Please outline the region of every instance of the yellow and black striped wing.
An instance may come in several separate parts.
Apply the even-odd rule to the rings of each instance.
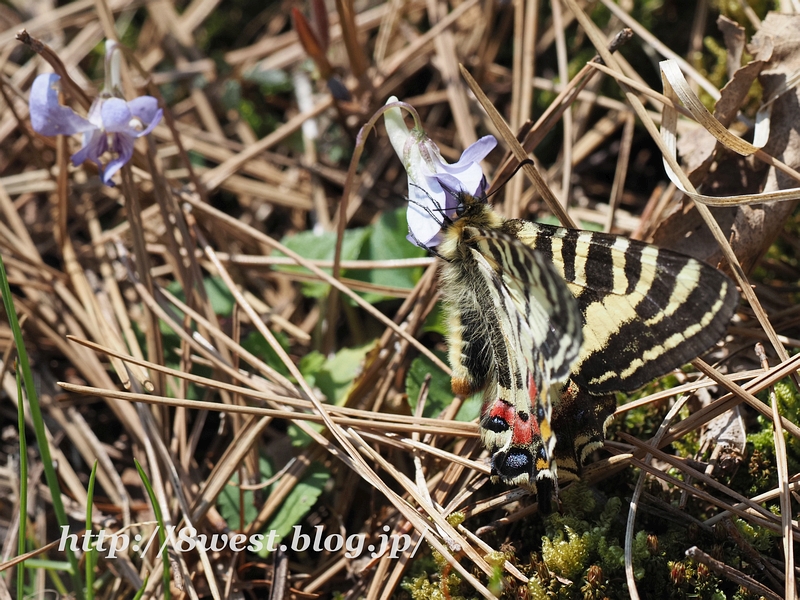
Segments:
[[[550,259],[577,300],[583,319],[583,347],[571,378],[591,395],[634,390],[705,352],[722,337],[738,303],[738,293],[730,279],[717,269],[682,254],[614,235],[560,228],[518,220],[505,221],[502,229]]]
[[[532,251],[517,239],[497,230],[481,230],[466,228],[478,253],[486,262],[490,270],[487,274],[497,279],[510,304],[507,314],[514,325],[530,332],[530,346],[541,353],[545,380],[551,383],[566,382],[580,353],[583,339],[581,314],[575,299],[554,267],[541,253]]]

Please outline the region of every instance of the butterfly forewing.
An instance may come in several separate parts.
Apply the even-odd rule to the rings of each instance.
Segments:
[[[634,390],[703,353],[722,336],[738,303],[738,293],[730,280],[718,270],[687,256],[640,242],[608,234],[571,230],[521,221],[506,221],[503,227],[514,232],[522,242],[538,250],[551,259],[577,299],[584,321],[584,344],[572,378],[592,394]]]
[[[489,230],[471,230],[472,242],[477,244],[477,251],[491,261],[492,273],[501,279],[503,288],[511,300],[521,322],[530,329],[533,347],[541,351],[545,378],[551,382],[566,381],[581,350],[582,342],[582,319],[575,299],[550,261],[518,240],[499,231]]]

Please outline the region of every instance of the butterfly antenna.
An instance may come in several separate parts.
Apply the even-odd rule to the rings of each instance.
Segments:
[[[500,184],[490,193],[485,195],[484,198],[487,199],[495,194],[501,190],[519,170],[521,168],[529,164],[533,164],[533,161],[529,158],[527,158],[518,163],[518,164],[505,180]]]
[[[409,203],[418,207],[425,212],[431,217],[436,220],[440,226],[451,225],[454,223],[447,215],[444,208],[438,206],[433,209],[428,206],[418,202],[410,198],[408,198]],[[421,190],[431,201],[431,203],[435,204],[434,200],[424,188],[414,183],[410,184]]]

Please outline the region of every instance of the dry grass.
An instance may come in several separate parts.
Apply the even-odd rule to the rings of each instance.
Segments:
[[[358,165],[348,165],[359,129],[392,94],[420,109],[428,131],[450,161],[482,134],[494,133],[508,155],[495,151],[486,170],[505,182],[520,157],[536,156],[493,200],[507,217],[545,217],[681,247],[669,234],[690,220],[713,249],[701,257],[720,263],[737,279],[747,303],[713,367],[697,359],[696,372],[619,408],[617,421],[637,410],[657,419],[640,439],[621,428],[602,459],[587,468],[587,483],[619,487],[630,506],[625,536],[625,571],[603,593],[638,597],[632,549],[645,504],[704,533],[727,523],[727,543],[739,545],[750,566],[728,566],[689,540],[684,549],[724,581],[764,597],[792,597],[794,593],[793,459],[786,456],[800,437],[794,414],[780,418],[773,385],[796,376],[798,339],[796,222],[789,201],[764,217],[760,236],[746,237],[752,212],[736,221],[686,198],[731,155],[720,145],[704,168],[682,170],[657,128],[676,110],[683,115],[677,133],[689,136],[701,119],[663,90],[650,56],[674,58],[702,99],[718,99],[720,81],[703,76],[722,60],[702,45],[715,11],[702,1],[684,15],[674,3],[635,5],[654,27],[652,33],[610,0],[587,16],[585,3],[567,0],[544,7],[534,0],[506,6],[467,0],[457,6],[413,0],[358,7],[341,0],[329,16],[319,3],[302,8],[313,17],[293,27],[287,2],[264,7],[248,3],[78,1],[54,8],[41,2],[1,11],[0,249],[21,321],[71,531],[83,531],[91,466],[98,462],[92,519],[94,529],[150,537],[156,516],[133,459],[144,466],[165,525],[194,528],[208,536],[234,530],[250,535],[276,528],[276,516],[309,532],[364,534],[372,544],[384,533],[441,554],[438,576],[457,574],[474,596],[523,597],[542,564],[520,553],[541,548],[529,531],[543,532],[534,501],[520,490],[490,487],[476,423],[455,420],[464,399],[455,399],[439,418],[425,418],[427,382],[409,409],[407,373],[425,355],[436,385],[450,371],[437,353],[445,344],[428,319],[437,299],[434,261],[406,251],[395,259],[355,260],[340,245],[345,229],[367,226],[404,204],[405,176],[382,131],[369,137]],[[272,552],[267,558],[228,549],[169,553],[171,593],[183,597],[316,598],[340,592],[347,598],[409,597],[399,586],[413,561],[409,552],[347,558],[342,551]],[[123,78],[127,99],[146,93],[158,97],[165,117],[152,134],[138,141],[133,159],[110,187],[101,185],[93,165],[70,165],[79,140],[36,135],[28,117],[27,93],[35,76],[58,60],[71,80],[66,102],[84,112],[102,84],[102,39],[123,39],[131,48]],[[2,540],[0,600],[14,596],[21,487],[27,488],[27,551],[64,561],[50,545],[60,534],[28,417],[28,482],[19,481],[20,449],[12,331],[3,321],[2,389],[11,401],[0,404],[0,529]],[[776,424],[776,488],[747,496],[708,454],[686,457],[669,444],[708,441],[707,423],[743,404],[748,431],[758,430],[755,413]],[[131,551],[97,564],[98,597],[165,596],[159,556]],[[729,196],[799,186],[797,149],[791,144],[756,149],[753,156],[787,179],[739,189],[730,180],[703,194]],[[313,261],[282,245],[280,239],[310,231],[337,236],[336,253]],[[727,514],[774,532],[784,540],[783,548],[760,552],[740,539]],[[36,594],[71,583],[64,562],[53,576],[40,567],[28,568],[24,591]],[[636,38],[612,56],[606,45],[622,27],[632,27]],[[739,113],[750,119],[760,100],[743,95],[723,131]],[[761,369],[750,347],[758,339],[771,347]],[[792,56],[765,58],[771,69],[792,68]],[[740,19],[753,32],[760,19],[751,8]],[[677,176],[672,184],[664,176],[661,151]],[[292,248],[317,257],[313,241]],[[224,511],[249,503],[237,521]],[[21,28],[34,38],[25,45],[14,40]],[[747,277],[758,267],[761,279],[753,291]],[[763,253],[777,239],[784,254]],[[378,269],[407,275],[376,279]],[[331,286],[309,295],[309,283]],[[737,462],[746,471],[752,449]],[[785,131],[778,115],[772,133]],[[582,577],[569,593],[578,598]],[[597,51],[604,64],[587,62]]]

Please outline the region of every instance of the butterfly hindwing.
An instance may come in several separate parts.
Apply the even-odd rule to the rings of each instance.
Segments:
[[[552,265],[539,254],[502,231],[465,226],[452,230],[459,235],[456,243],[444,245],[443,294],[451,315],[450,361],[453,368],[453,390],[463,394],[484,390],[481,426],[484,443],[493,454],[492,474],[508,483],[529,487],[535,485],[547,487],[546,500],[555,484],[554,452],[556,441],[550,426],[552,405],[549,396],[560,389],[570,373],[581,347],[581,318],[576,301]]]
[[[607,427],[612,420],[616,407],[616,398],[612,395],[594,396],[578,386],[574,381],[570,381],[562,390],[559,401],[554,404],[552,415],[552,428],[557,434],[557,442],[555,450],[555,457],[558,468],[558,482],[567,482],[579,478],[583,467],[589,460],[592,454],[603,446]]]

